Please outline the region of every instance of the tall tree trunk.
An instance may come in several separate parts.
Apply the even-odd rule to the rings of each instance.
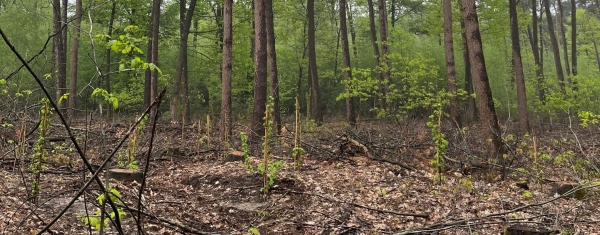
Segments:
[[[565,29],[563,21],[564,19],[563,9],[561,1],[563,0],[561,0],[556,1],[556,2],[558,6],[558,15],[557,20],[559,24],[562,42],[563,52],[563,56],[565,61],[565,65],[566,75],[569,76],[571,75],[571,70],[569,64],[568,46],[567,43]]]
[[[186,13],[186,0],[180,0],[179,9],[180,7],[180,41],[178,59],[175,80],[173,87],[171,99],[171,121],[178,121],[179,105],[179,100],[181,97],[182,103],[182,118],[183,116],[182,125],[185,125],[185,120],[190,117],[185,115],[188,109],[187,104],[187,92],[180,88],[187,88],[187,84],[188,68],[188,42],[192,19],[194,11],[196,6],[197,0],[191,0],[189,8]]]
[[[56,80],[56,101],[58,101],[64,94],[66,90],[66,66],[65,61],[65,50],[63,41],[67,39],[63,37],[62,27],[61,8],[61,0],[53,0],[53,29],[54,35],[53,40],[54,66],[54,72]],[[65,107],[62,103],[58,107]]]
[[[534,62],[536,66],[535,70],[536,72],[537,89],[538,93],[538,97],[541,102],[545,102],[545,85],[543,71],[543,66],[541,62],[540,49],[538,45],[540,41],[538,38],[538,30],[540,26],[538,25],[537,6],[537,0],[531,0],[532,22],[532,37],[531,42],[532,50],[534,58]]]
[[[105,52],[106,56],[105,60],[106,66],[106,71],[104,79],[104,88],[110,95],[111,91],[110,75],[111,71],[111,49],[107,49]],[[112,36],[114,27],[113,29],[116,10],[116,7],[117,1],[112,1],[112,4],[110,16],[108,28],[108,37]],[[107,117],[109,120],[111,119],[113,114],[113,110],[111,105],[107,105]],[[107,37],[107,41],[111,40]]]
[[[376,66],[381,66],[381,55],[378,44],[377,39],[377,32],[375,22],[373,0],[367,0],[368,6],[368,10],[370,30],[371,38],[373,49],[374,54],[376,62]],[[376,97],[380,99],[380,108],[386,108],[386,98],[385,100],[386,95],[384,87],[384,77],[381,71],[377,69],[376,71],[379,84],[378,85],[379,92],[380,97]]]
[[[596,60],[599,71],[600,71],[600,56],[598,51],[597,44],[595,39],[593,39],[592,42],[594,49]],[[594,34],[592,30],[591,32],[592,38],[594,38]]]
[[[523,66],[521,56],[520,41],[518,24],[517,5],[516,0],[509,0],[510,29],[511,29],[512,52],[513,62],[516,80],[519,118],[520,131],[522,135],[523,134],[529,131],[529,122],[527,104],[525,82],[523,70]]]
[[[384,93],[382,93],[387,95],[389,88],[390,70],[388,54],[389,54],[388,35],[388,23],[386,5],[386,0],[378,0],[378,8],[380,28],[381,50],[381,62],[380,66],[384,68],[383,75],[383,80],[384,82],[383,87]],[[387,99],[383,99],[382,108],[390,109],[391,107]]]
[[[264,0],[254,0],[254,4],[255,40],[255,58],[254,63],[255,67],[254,88],[254,98],[251,130],[252,130],[251,142],[258,142],[265,133],[265,127],[263,124],[263,118],[265,117],[265,113],[267,100],[267,37],[265,17],[265,7]]]
[[[346,23],[346,0],[339,0],[339,8],[340,28],[340,32],[342,44],[342,54],[343,62],[342,69],[344,74],[344,78],[348,81],[352,79],[351,63],[350,56],[349,44],[347,28]],[[355,98],[353,97],[346,97],[346,116],[349,123],[351,127],[356,127],[356,123]],[[345,88],[348,93],[350,88],[350,87],[346,84]]]
[[[73,38],[71,55],[70,62],[70,88],[68,116],[72,118],[74,117],[74,113],[76,100],[77,96],[77,82],[78,60],[79,39],[80,35],[80,28],[82,13],[82,0],[76,0],[75,19],[73,29]]]
[[[221,136],[222,140],[226,142],[230,140],[232,133],[231,101],[232,69],[232,8],[233,0],[223,0],[223,40],[222,63],[222,76],[221,80],[222,84],[221,99],[221,116],[220,114]]]
[[[396,15],[396,0],[391,0],[391,5],[390,9],[391,15],[391,25],[393,29],[395,27]]]
[[[307,3],[308,30],[308,52],[309,68],[311,93],[311,102],[310,106],[312,118],[319,124],[323,122],[323,116],[321,108],[320,93],[320,89],[317,68],[316,56],[315,27],[315,17],[314,0],[308,0]]]
[[[276,133],[280,135],[282,126],[280,113],[280,109],[279,86],[278,75],[276,51],[276,38],[274,30],[274,26],[273,5],[272,0],[265,0],[266,27],[267,41],[267,51],[269,71],[270,83],[270,94],[273,100],[273,108],[274,112],[272,115],[273,119],[276,129]]]
[[[462,125],[459,109],[458,98],[456,95],[457,88],[456,85],[456,74],[454,52],[453,44],[452,13],[452,7],[451,0],[443,0],[443,14],[444,36],[444,44],[445,52],[446,70],[448,91],[451,95],[450,100],[450,115],[460,129]]]
[[[576,2],[575,0],[571,0],[571,53],[572,69],[572,73],[574,77],[578,74],[577,65],[577,36],[576,38],[577,32],[577,23],[576,10],[577,10],[576,6]]]
[[[482,126],[486,129],[488,148],[488,156],[502,160],[503,148],[502,140],[500,134],[501,132],[499,126],[488,78],[482,46],[477,13],[476,10],[475,0],[462,0],[463,6],[463,16],[465,23],[467,38],[467,42],[469,50],[469,58],[471,62],[471,72],[473,77],[481,122]]]
[[[548,32],[550,37],[555,66],[561,92],[565,93],[565,82],[562,65],[560,55],[559,47],[555,32],[551,14],[549,0],[543,0],[544,2],[545,11],[548,27]]]
[[[473,80],[471,72],[471,64],[469,58],[469,49],[467,43],[467,38],[464,20],[461,16],[460,21],[461,31],[461,35],[463,43],[463,55],[465,75],[464,82],[464,88],[467,93],[467,97],[465,101],[465,110],[469,119],[475,119],[477,116],[477,109],[475,99],[473,96],[474,92]],[[462,3],[460,0],[458,1],[461,12],[463,11]]]
[[[353,4],[347,3],[349,28],[351,37],[351,40],[354,58],[355,59],[355,63],[358,67],[358,52],[356,42],[356,33],[354,25],[354,21],[353,14],[351,6]]]

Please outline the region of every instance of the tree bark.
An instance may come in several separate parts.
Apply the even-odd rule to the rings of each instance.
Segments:
[[[576,6],[576,2],[575,0],[571,0],[571,50],[572,74],[573,76],[577,76],[578,72],[577,67],[577,36],[576,38],[577,32],[577,27]]]
[[[560,88],[562,93],[565,93],[565,82],[562,65],[561,63],[559,47],[555,32],[551,14],[549,0],[543,0],[548,27],[548,32],[550,37],[552,49],[555,65],[556,72],[559,83]]]
[[[467,43],[469,50],[469,58],[471,62],[471,72],[473,77],[480,118],[482,126],[486,127],[488,148],[488,157],[498,158],[502,161],[502,155],[504,152],[502,147],[503,143],[500,134],[501,132],[499,126],[494,104],[492,97],[492,92],[489,83],[488,75],[486,70],[477,13],[476,10],[475,0],[462,0],[463,6],[463,17],[465,22],[465,26],[467,38]]]
[[[70,62],[70,88],[68,116],[72,118],[74,117],[75,110],[75,106],[77,95],[77,82],[78,60],[79,39],[80,35],[80,28],[82,13],[82,0],[76,0],[75,19],[73,29],[73,38],[71,55]]]
[[[315,27],[315,17],[314,0],[308,0],[307,3],[308,30],[308,49],[309,69],[311,93],[311,102],[310,106],[312,119],[316,121],[320,125],[323,121],[323,116],[321,108],[320,93],[320,89],[317,68],[316,56]]]
[[[232,133],[231,122],[232,124],[231,109],[231,103],[232,67],[232,6],[233,0],[223,0],[223,40],[222,63],[222,76],[221,83],[222,81],[221,102],[221,127],[220,131],[222,140],[226,142],[230,140]]]
[[[473,96],[474,92],[473,80],[471,72],[471,64],[469,60],[469,49],[467,43],[467,36],[465,32],[465,26],[464,19],[460,19],[461,32],[461,36],[463,40],[463,55],[465,75],[464,82],[464,88],[467,93],[467,97],[465,103],[465,109],[468,118],[473,119],[477,118],[477,109],[475,99]],[[458,1],[461,12],[463,11],[462,2]]]
[[[272,116],[276,129],[276,133],[279,134],[281,133],[282,123],[281,121],[280,108],[279,85],[277,63],[276,50],[276,38],[274,30],[274,24],[273,5],[272,0],[265,0],[266,27],[267,41],[267,53],[269,70],[270,86],[270,94],[273,100],[273,112]]]
[[[265,127],[263,123],[263,118],[265,117],[265,113],[267,100],[267,38],[265,16],[265,7],[264,0],[254,0],[254,5],[255,39],[254,37],[255,44],[254,63],[255,67],[254,88],[254,97],[252,121],[251,130],[252,130],[251,141],[254,142],[258,142],[265,133]]]
[[[354,25],[354,21],[353,14],[351,6],[353,4],[346,2],[347,4],[349,29],[351,37],[351,40],[354,58],[355,59],[355,63],[358,67],[357,59],[358,61],[358,52],[356,42],[356,33]]]
[[[562,43],[563,51],[563,55],[565,63],[565,70],[568,78],[571,74],[571,70],[569,64],[568,46],[567,43],[565,29],[563,21],[564,19],[563,9],[561,1],[563,0],[559,0],[554,3],[557,3],[558,7],[558,15],[557,19],[560,29]]]
[[[511,31],[512,51],[513,62],[516,80],[517,92],[518,108],[519,116],[520,134],[528,133],[529,129],[529,122],[527,105],[526,92],[525,82],[523,70],[523,66],[521,56],[520,41],[518,24],[517,5],[516,0],[509,0],[509,5],[510,27]]]
[[[56,80],[56,102],[65,94],[66,88],[66,54],[63,41],[67,39],[63,37],[62,27],[61,8],[61,0],[53,0],[53,31],[54,35],[53,40],[54,66],[54,73]],[[64,106],[64,104],[60,103],[59,108]]]
[[[152,57],[151,63],[158,66],[158,56],[159,34],[160,10],[161,0],[153,0],[152,11],[151,16],[152,14],[152,34],[150,39],[152,45],[152,49],[149,53]],[[158,94],[157,92],[158,82],[158,70],[153,70],[155,71],[151,71],[150,82],[150,102],[156,98]],[[154,119],[155,112],[151,112],[151,119]]]
[[[538,93],[538,97],[541,102],[545,102],[545,85],[543,71],[543,66],[541,62],[540,51],[538,44],[539,40],[538,37],[538,33],[539,25],[538,27],[537,4],[537,0],[531,0],[532,22],[532,37],[531,42],[532,50],[534,58],[534,62],[536,66],[535,70],[536,72],[537,89]]]
[[[340,28],[340,32],[342,44],[342,68],[344,75],[344,79],[348,81],[352,79],[351,63],[350,56],[348,35],[346,21],[346,0],[339,0],[339,8]],[[356,127],[356,123],[355,98],[353,97],[346,97],[346,114],[347,120],[352,127]],[[345,88],[348,93],[350,88],[350,87],[346,84]]]
[[[106,71],[104,79],[104,88],[110,95],[111,91],[110,75],[111,71],[111,50],[110,48],[105,51],[106,56],[105,61],[106,65]],[[116,7],[117,1],[112,1],[112,4],[110,16],[108,28],[108,37],[112,36],[113,32],[114,20],[116,11]],[[111,105],[107,105],[107,117],[109,120],[112,118],[113,110]],[[111,40],[107,37],[107,41]]]
[[[453,120],[458,126],[460,128],[462,125],[459,109],[458,98],[456,95],[457,88],[456,85],[456,76],[455,63],[453,43],[452,16],[452,7],[451,0],[443,0],[443,14],[444,36],[444,44],[445,52],[446,70],[448,91],[451,95],[450,100],[450,115]]]
[[[384,90],[383,94],[387,95],[389,88],[390,69],[388,56],[389,52],[388,37],[388,23],[386,5],[386,0],[378,0],[378,8],[380,28],[381,50],[381,62],[380,66],[384,68],[384,71],[382,71],[383,77],[383,90]],[[391,107],[387,99],[382,99],[382,108],[390,109]]]
[[[375,22],[373,0],[367,0],[368,6],[368,10],[370,30],[371,39],[376,63],[376,67],[381,65],[381,55],[377,41],[377,32]],[[380,103],[380,108],[386,108],[386,98],[385,100],[386,95],[384,87],[384,78],[383,74],[380,70],[376,70],[378,81],[379,82],[378,87],[380,95],[379,99]]]
[[[186,13],[186,0],[180,0],[179,9],[180,7],[180,41],[178,59],[175,80],[172,91],[171,100],[170,115],[171,121],[177,121],[179,117],[178,115],[179,111],[179,100],[181,97],[182,103],[182,121],[182,125],[185,125],[185,120],[189,118],[184,110],[188,110],[187,103],[187,92],[181,91],[188,87],[184,84],[184,80],[187,84],[188,68],[188,42],[193,14],[196,6],[197,0],[191,0],[189,8]]]

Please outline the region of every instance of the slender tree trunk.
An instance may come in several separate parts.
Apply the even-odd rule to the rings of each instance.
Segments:
[[[308,111],[306,103],[306,91],[304,90],[302,85],[304,76],[303,73],[303,61],[305,60],[307,53],[308,47],[306,42],[307,40],[306,32],[307,24],[306,20],[303,24],[303,36],[302,38],[303,50],[301,59],[298,62],[298,74],[296,95],[300,101],[300,113],[305,114],[308,116]],[[310,84],[310,78],[307,82],[307,84]]]
[[[347,3],[349,27],[351,38],[353,53],[355,61],[355,63],[358,67],[358,52],[356,42],[356,33],[354,25],[354,21],[353,14],[351,6],[353,4]]]
[[[232,71],[232,8],[233,0],[223,0],[223,36],[222,69],[222,73],[221,112],[221,139],[226,142],[230,140],[232,133],[231,122],[232,124],[231,109],[232,102],[231,99]]]
[[[600,58],[598,50],[596,41],[597,40],[593,39],[592,44],[593,44],[596,60],[599,71],[600,71]],[[594,37],[593,31],[592,30],[591,36],[592,34],[592,38],[595,38]]]
[[[374,8],[373,4],[373,0],[367,0],[368,6],[368,10],[370,30],[371,38],[373,49],[374,54],[376,62],[376,66],[381,66],[381,55],[377,41],[377,32],[375,24]],[[385,100],[386,95],[384,87],[384,77],[382,72],[378,68],[376,71],[379,84],[378,85],[379,92],[380,97],[378,97],[380,101],[380,108],[386,108],[386,98]]]
[[[577,10],[576,6],[576,2],[575,0],[571,0],[571,53],[572,69],[572,73],[574,77],[578,74],[577,65],[577,36],[576,38],[577,32],[577,23],[576,10]]]
[[[462,125],[459,109],[458,98],[456,95],[457,88],[456,85],[456,76],[455,63],[453,43],[452,22],[452,7],[451,0],[443,0],[443,14],[444,36],[444,44],[445,52],[446,70],[448,91],[451,95],[450,100],[450,115],[460,129]]]
[[[503,148],[502,140],[500,134],[501,132],[499,126],[488,78],[482,46],[477,13],[476,10],[475,0],[463,0],[463,16],[465,23],[467,38],[467,42],[469,50],[469,58],[471,62],[471,70],[473,77],[481,122],[483,127],[485,127],[488,141],[488,156],[502,160]]]
[[[148,53],[152,53],[152,63],[158,66],[158,61],[159,33],[160,11],[161,0],[153,0],[152,13],[152,35],[151,39],[152,43],[152,50]],[[150,93],[150,101],[154,100],[158,95],[157,91],[158,83],[158,71],[154,70],[155,71],[151,71],[151,78],[150,82],[151,86]],[[152,115],[151,118],[155,118]],[[155,115],[154,111],[152,114]]]
[[[182,118],[183,116],[182,125],[185,125],[185,120],[190,117],[186,115],[187,105],[187,92],[181,91],[187,89],[180,89],[184,87],[187,88],[187,85],[184,85],[184,80],[187,84],[188,66],[188,42],[192,19],[194,11],[196,6],[197,0],[191,0],[189,8],[186,15],[186,0],[180,0],[180,41],[178,59],[175,80],[173,87],[171,99],[171,121],[178,121],[179,105],[179,101],[180,97],[182,101]]]
[[[282,123],[281,121],[280,110],[279,85],[276,52],[276,38],[274,30],[274,24],[273,5],[272,0],[265,0],[266,25],[267,41],[267,50],[269,71],[270,83],[270,94],[273,99],[273,118],[276,129],[276,133],[279,134],[281,133]]]
[[[315,23],[314,0],[308,0],[307,3],[308,30],[308,50],[309,68],[311,93],[311,102],[310,106],[312,118],[319,124],[323,122],[323,116],[321,108],[320,93],[320,89],[317,69],[316,54],[315,29]]]
[[[536,66],[535,70],[536,72],[536,76],[538,96],[539,100],[544,103],[545,101],[545,85],[543,71],[543,65],[541,62],[540,49],[538,45],[539,40],[538,37],[538,30],[540,26],[538,25],[537,6],[537,0],[531,0],[532,22],[532,38],[531,42],[532,50],[534,58],[534,62]]]
[[[105,60],[106,66],[106,74],[104,78],[104,88],[110,95],[111,91],[110,75],[111,71],[111,49],[107,49],[105,52],[106,56]],[[116,8],[117,1],[112,1],[112,4],[110,16],[108,28],[108,37],[112,36],[113,32],[114,18],[115,18]],[[107,117],[109,120],[111,119],[113,114],[113,110],[111,105],[107,105]],[[111,39],[107,38],[107,42]]]
[[[512,52],[513,62],[516,80],[518,105],[519,119],[520,130],[521,134],[527,133],[529,130],[529,122],[527,104],[525,82],[523,70],[523,66],[521,56],[520,41],[518,24],[517,5],[516,0],[509,0],[509,4],[510,26],[511,30]]]
[[[548,25],[548,32],[550,37],[553,55],[555,63],[555,67],[560,88],[561,92],[565,93],[565,82],[562,65],[560,58],[560,54],[558,42],[555,32],[551,14],[549,0],[543,0],[544,2],[545,12]]]
[[[342,44],[342,54],[343,62],[342,69],[344,73],[344,78],[349,81],[352,77],[351,64],[350,56],[348,35],[346,23],[346,0],[339,0],[339,8],[340,28],[340,32]],[[356,127],[356,123],[355,98],[353,97],[346,97],[346,116],[349,123],[351,127]],[[350,88],[350,87],[346,84],[345,88],[348,93]]]
[[[569,58],[567,41],[566,36],[565,29],[563,21],[564,17],[562,4],[561,1],[563,0],[559,0],[554,3],[557,3],[558,7],[558,15],[557,20],[559,24],[561,36],[562,41],[563,53],[565,64],[566,75],[569,76],[571,75],[571,70],[569,64]]]
[[[53,32],[54,30],[53,44],[55,69],[54,73],[56,78],[56,102],[65,94],[66,88],[66,72],[65,45],[63,41],[67,39],[63,37],[62,27],[61,6],[61,0],[53,0]],[[64,107],[64,103],[60,103],[58,107]]]
[[[391,15],[391,25],[393,29],[395,27],[396,15],[396,0],[391,0],[391,5],[390,9]]]
[[[381,62],[380,67],[381,65],[384,69],[383,73],[382,71],[384,84],[383,85],[384,94],[388,95],[390,74],[389,62],[388,53],[389,55],[388,34],[388,23],[386,5],[386,0],[378,0],[379,19],[380,27],[381,51]],[[391,107],[387,99],[384,99],[382,104],[383,104],[382,108],[391,109]]]
[[[252,129],[252,142],[258,142],[265,133],[265,127],[263,124],[263,118],[265,117],[265,113],[267,100],[267,37],[265,17],[265,7],[264,0],[254,0],[254,4],[255,40],[255,58],[254,63],[255,67],[254,88],[254,98],[251,131]]]
[[[68,115],[73,119],[75,111],[75,105],[77,94],[77,82],[78,60],[79,39],[80,35],[80,28],[82,13],[82,0],[76,0],[76,4],[75,19],[73,29],[73,38],[70,65],[70,87],[69,104]]]

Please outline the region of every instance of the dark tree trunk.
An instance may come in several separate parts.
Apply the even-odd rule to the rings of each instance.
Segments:
[[[443,14],[444,36],[444,43],[445,53],[446,69],[448,92],[450,92],[452,96],[450,98],[450,116],[458,126],[460,128],[462,125],[459,109],[458,98],[456,95],[457,88],[456,85],[456,76],[455,63],[453,43],[452,22],[452,7],[451,0],[443,0]]]
[[[171,121],[178,121],[179,119],[178,115],[180,106],[179,100],[181,99],[182,117],[182,125],[185,125],[186,121],[189,117],[186,112],[188,110],[187,103],[187,90],[188,64],[188,42],[192,19],[194,11],[196,6],[197,0],[191,0],[189,8],[186,13],[186,0],[180,0],[179,9],[180,7],[180,41],[177,68],[172,93],[171,100],[170,115]]]
[[[265,17],[265,7],[264,0],[254,0],[254,18],[255,26],[254,30],[255,34],[255,56],[254,63],[255,67],[254,88],[254,97],[252,121],[251,129],[252,133],[251,137],[252,142],[258,142],[265,133],[265,127],[263,123],[263,118],[265,117],[265,113],[267,100],[267,37]]]
[[[571,70],[569,65],[569,61],[568,48],[566,36],[565,29],[563,21],[564,17],[562,3],[561,4],[561,0],[556,1],[556,2],[558,6],[558,15],[557,20],[559,24],[562,42],[563,52],[563,56],[565,61],[565,65],[566,75],[569,76],[571,75]]]
[[[222,76],[221,81],[222,81],[221,104],[221,124],[221,137],[223,141],[227,142],[230,140],[232,133],[232,122],[231,107],[232,103],[231,98],[232,72],[232,6],[233,0],[223,0],[223,40],[222,63]]]
[[[53,30],[54,34],[53,41],[53,47],[55,72],[56,84],[56,102],[65,94],[66,88],[66,53],[63,41],[67,39],[63,37],[62,27],[61,8],[61,0],[53,0]],[[64,103],[60,103],[58,107],[64,107]]]
[[[161,0],[153,0],[152,11],[152,33],[151,37],[152,49],[149,53],[150,53],[152,57],[152,61],[150,62],[157,66],[158,66],[158,56],[159,34],[160,10]],[[150,102],[156,98],[158,94],[157,91],[158,83],[157,85],[158,79],[158,70],[153,70],[155,71],[151,71],[150,88]],[[155,112],[151,112],[151,119],[154,119]]]
[[[343,62],[342,69],[344,73],[344,80],[351,80],[352,78],[351,63],[350,56],[348,35],[346,23],[346,0],[339,0],[339,6],[340,28],[340,32],[342,44],[342,54]],[[353,97],[346,97],[346,116],[349,123],[351,127],[356,127],[356,123],[355,98]],[[346,85],[345,89],[349,93],[349,85]]]
[[[543,0],[544,2],[545,11],[548,27],[548,32],[550,37],[555,66],[561,92],[565,93],[565,82],[562,65],[561,63],[559,47],[555,32],[551,14],[549,0]]]
[[[463,55],[465,75],[464,82],[464,88],[467,93],[467,97],[465,103],[465,110],[469,119],[475,119],[477,116],[477,109],[476,104],[474,96],[473,98],[474,90],[473,81],[471,71],[471,64],[469,58],[469,49],[467,43],[467,36],[465,32],[465,26],[464,19],[460,18],[461,32],[461,36],[463,40]],[[459,3],[461,12],[463,11],[462,2],[458,1]]]
[[[384,94],[388,95],[387,94],[389,89],[389,81],[390,75],[389,60],[388,56],[389,52],[388,37],[388,23],[386,5],[386,0],[378,0],[379,21],[380,25],[381,52],[381,62],[380,66],[384,68],[383,73],[382,71],[384,84],[383,85]],[[382,108],[390,109],[391,107],[387,99],[382,99]]]
[[[572,75],[575,76],[578,74],[577,65],[577,36],[576,38],[577,32],[577,27],[576,6],[576,2],[575,0],[571,0],[571,51],[572,71]]]
[[[539,40],[538,37],[538,30],[540,26],[538,25],[537,6],[537,0],[531,0],[532,22],[532,37],[531,42],[532,50],[534,58],[534,62],[536,66],[535,70],[536,72],[537,89],[538,93],[538,97],[541,102],[545,102],[545,85],[543,71],[543,66],[541,62],[540,49],[538,45]]]
[[[523,70],[523,66],[521,56],[520,41],[518,23],[517,9],[517,5],[516,0],[509,0],[509,4],[510,26],[511,30],[512,52],[513,62],[516,80],[518,105],[519,119],[520,130],[521,134],[527,133],[529,130],[529,122],[527,105],[526,92],[525,82]]]
[[[308,0],[307,5],[308,29],[308,50],[309,70],[311,94],[311,102],[310,106],[312,118],[319,124],[323,122],[323,116],[321,108],[320,93],[320,89],[317,69],[316,54],[315,29],[315,23],[314,0]]]
[[[373,0],[367,0],[368,6],[369,21],[371,38],[374,54],[376,62],[376,66],[381,66],[381,55],[377,41],[377,32],[375,22]],[[385,100],[386,95],[384,87],[384,77],[382,71],[376,70],[377,74],[380,97],[376,97],[380,99],[380,108],[386,108],[386,98]]]
[[[105,53],[106,53],[106,61],[105,59],[106,67],[106,71],[104,79],[104,88],[110,95],[111,91],[110,75],[111,71],[111,49],[107,49]],[[116,11],[116,6],[117,2],[112,0],[112,4],[110,16],[108,28],[108,36],[112,36],[113,32],[114,27],[113,29],[115,15]],[[107,105],[107,119],[112,119],[113,109],[111,105]],[[108,37],[106,41],[110,40]]]
[[[276,53],[276,38],[274,30],[274,24],[273,7],[272,0],[265,0],[266,27],[267,39],[267,50],[269,71],[270,83],[270,94],[273,100],[273,108],[274,112],[272,115],[273,119],[276,129],[276,133],[280,135],[282,126],[280,112],[279,86]]]
[[[70,88],[68,116],[73,118],[75,113],[75,106],[77,95],[77,82],[78,60],[79,41],[80,33],[80,28],[82,13],[82,0],[76,0],[75,19],[73,29],[73,38],[71,55],[70,62]]]
[[[463,17],[465,22],[465,26],[469,51],[469,58],[471,62],[471,71],[473,78],[481,123],[485,128],[488,141],[488,157],[497,158],[501,160],[504,152],[502,147],[503,145],[500,134],[501,132],[499,126],[488,78],[482,46],[477,13],[476,10],[475,0],[463,0]]]
[[[352,4],[347,3],[349,28],[350,32],[352,45],[353,53],[355,59],[355,63],[358,67],[358,52],[356,42],[356,33],[355,29],[354,24],[353,14],[351,6]]]

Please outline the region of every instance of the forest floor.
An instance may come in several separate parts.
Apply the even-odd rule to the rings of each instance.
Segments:
[[[500,166],[486,156],[483,128],[475,125],[460,129],[445,125],[443,130],[449,142],[442,183],[434,182],[436,177],[430,163],[437,151],[424,120],[412,120],[395,123],[379,121],[361,123],[355,131],[335,122],[320,126],[304,125],[301,144],[306,151],[302,167],[296,170],[290,156],[294,145],[293,126],[289,126],[271,142],[271,154],[275,160],[283,160],[282,169],[268,195],[262,192],[263,176],[245,169],[244,161],[226,161],[214,135],[207,135],[203,124],[187,125],[183,135],[181,127],[174,124],[158,124],[148,168],[143,196],[143,230],[145,234],[250,234],[254,228],[262,234],[500,234],[506,227],[558,231],[562,234],[600,234],[600,201],[595,187],[598,177],[599,130],[555,124],[535,125],[536,135],[521,137],[512,134],[515,123],[504,123],[508,167],[505,180],[501,179]],[[27,149],[24,159],[5,143],[17,131],[5,129],[1,134],[4,142],[0,150],[0,234],[34,234],[46,225],[64,209],[91,176],[67,140],[62,148],[53,147],[49,152],[40,179],[41,190],[37,204],[29,203],[31,183],[34,179],[28,168],[32,149]],[[80,217],[98,210],[99,185],[93,182],[85,192],[49,230],[53,234],[89,234],[98,232],[83,223]],[[104,142],[99,123],[93,123],[89,129],[86,153],[93,165],[98,166],[124,136],[131,123],[104,123]],[[127,208],[122,220],[123,234],[135,234],[138,230],[136,223],[140,182],[123,182],[111,180],[111,186],[119,191]],[[152,127],[148,125],[137,135],[136,154],[140,170],[145,168]],[[576,192],[577,199],[566,195],[560,196],[556,191],[566,182],[576,182],[587,188]],[[249,132],[247,127],[236,125],[231,147],[241,151],[239,132]],[[85,125],[74,125],[78,140],[85,139]],[[65,136],[59,126],[54,126],[52,135]],[[251,157],[254,167],[261,162],[261,157]],[[118,234],[112,225],[107,234]],[[252,149],[261,149],[261,144],[253,144]],[[127,145],[118,150],[124,156]],[[263,156],[257,151],[252,151],[252,156]]]

